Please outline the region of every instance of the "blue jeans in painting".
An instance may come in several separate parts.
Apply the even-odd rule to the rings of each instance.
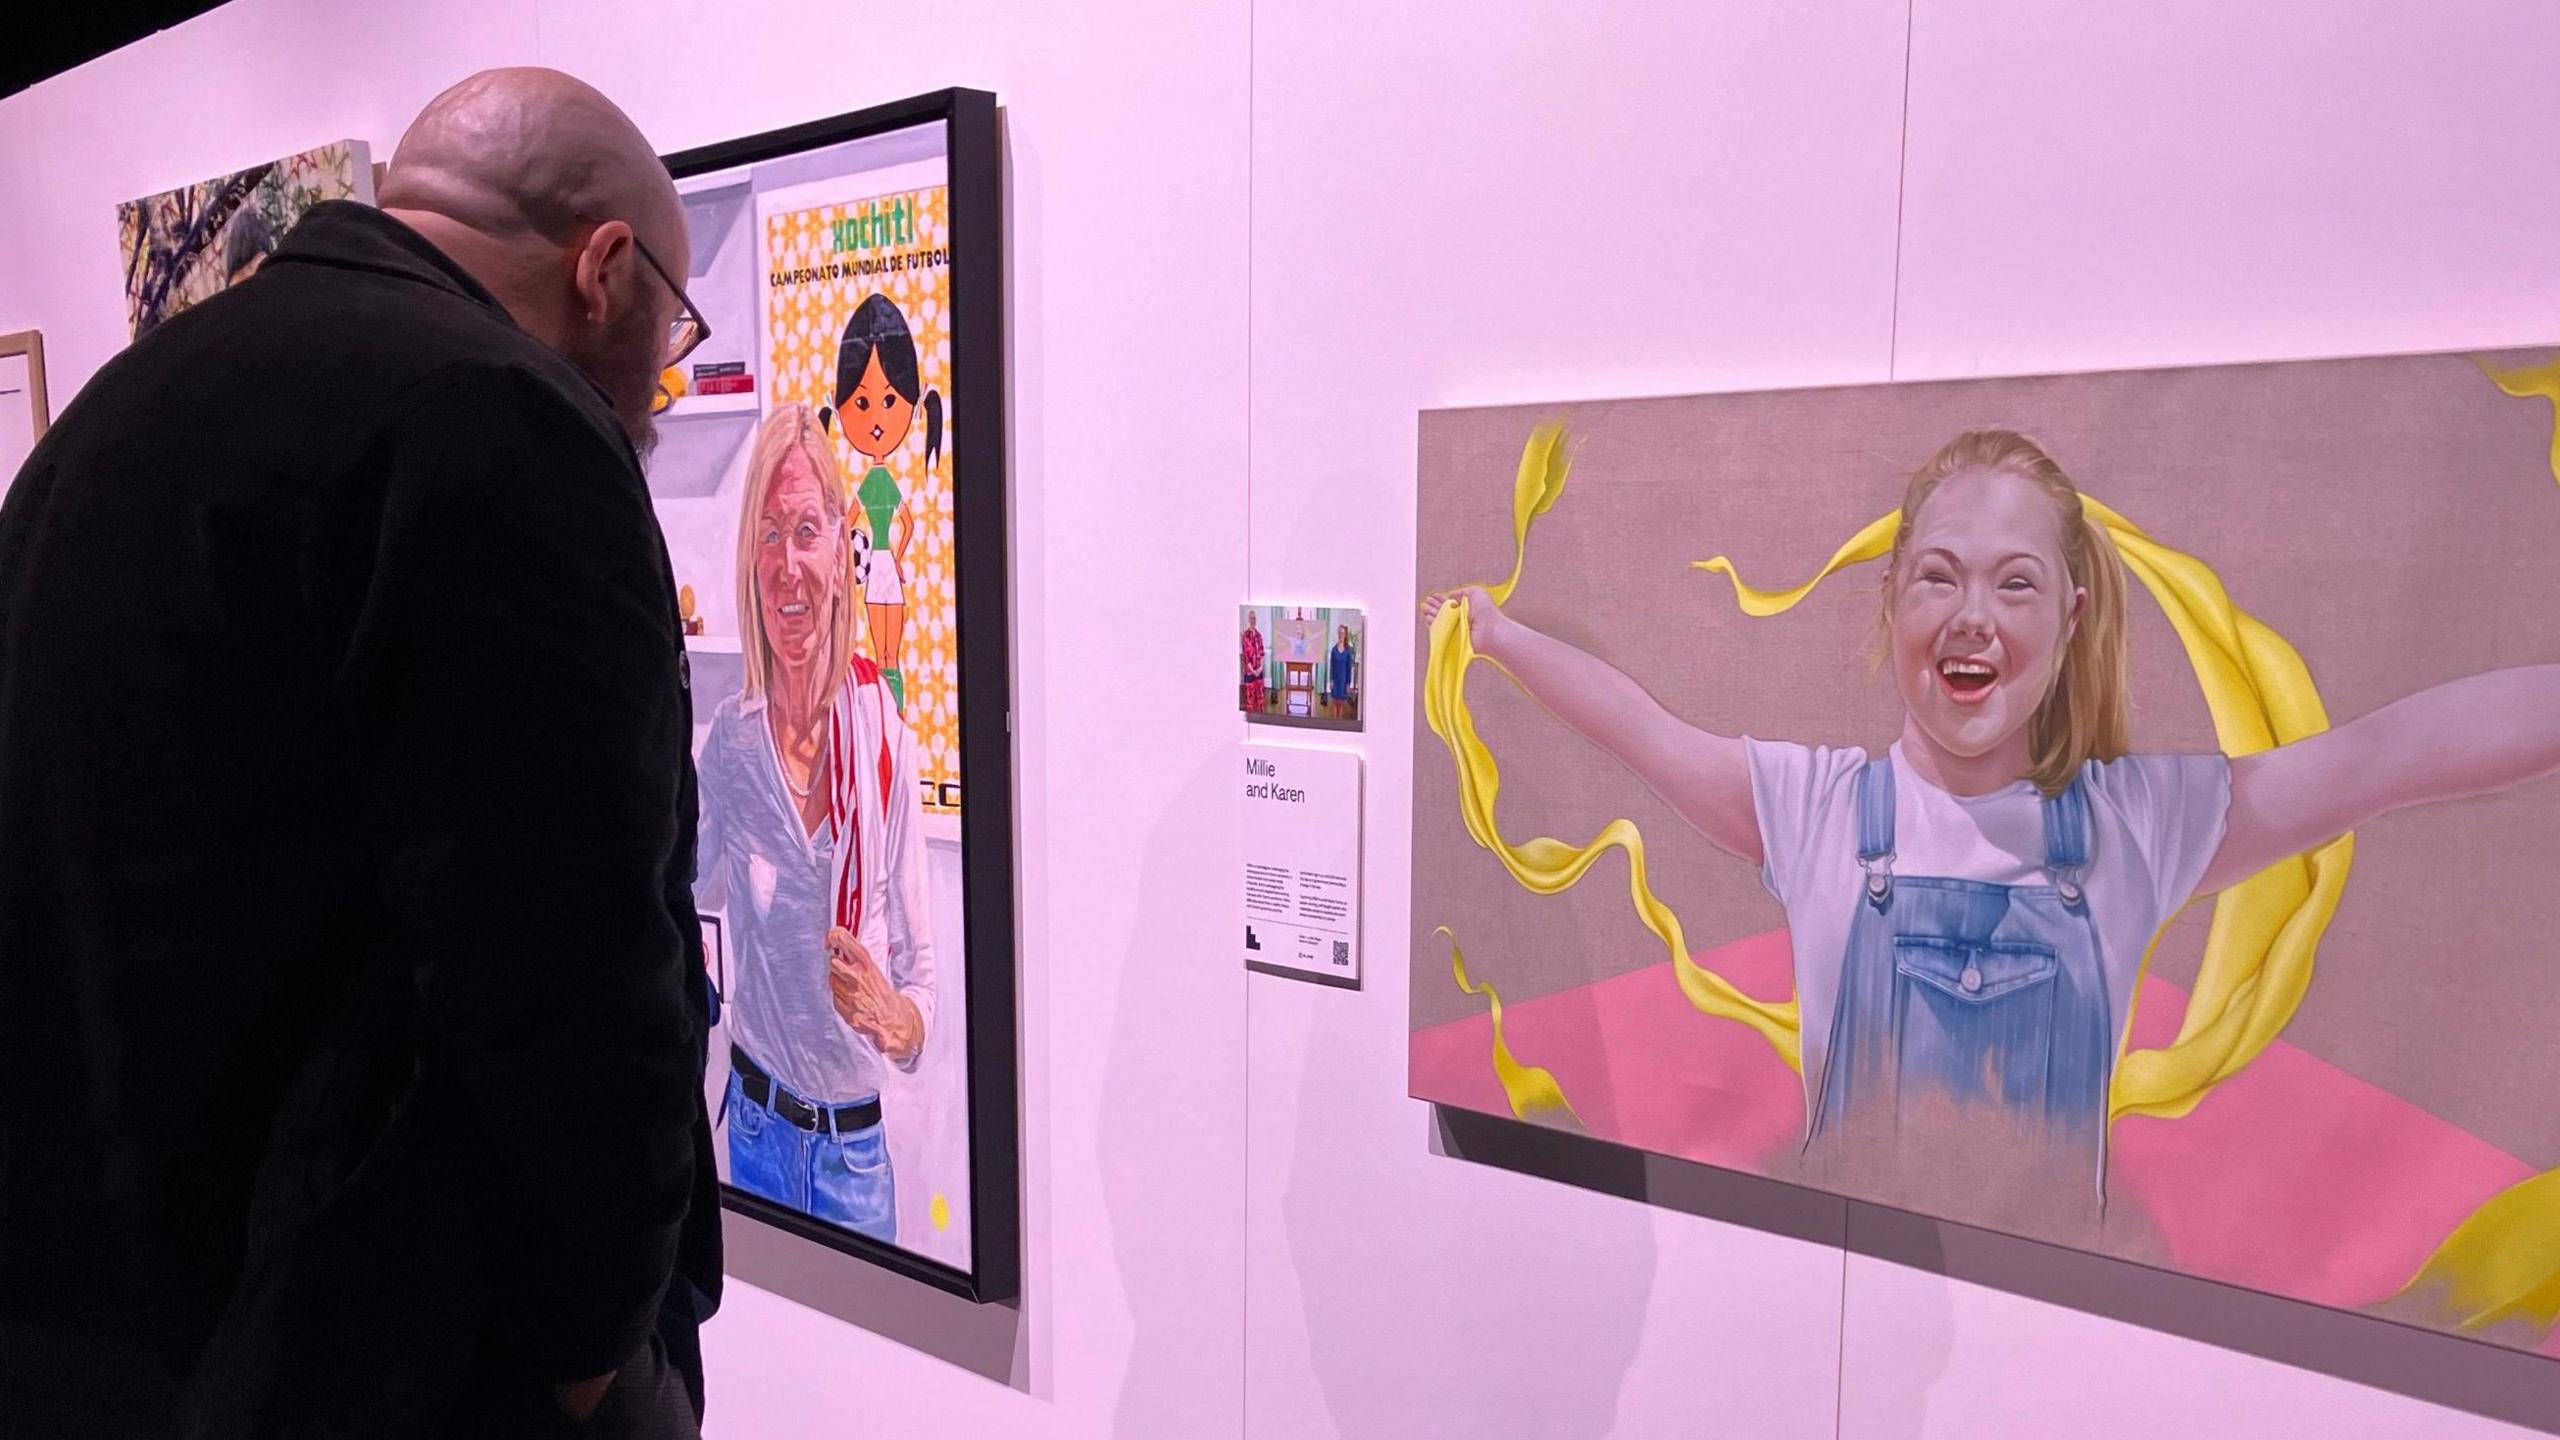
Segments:
[[[731,1184],[827,1223],[885,1242],[895,1243],[896,1219],[894,1178],[882,1123],[839,1135],[804,1130],[749,1098],[735,1074],[728,1081],[726,1112]]]

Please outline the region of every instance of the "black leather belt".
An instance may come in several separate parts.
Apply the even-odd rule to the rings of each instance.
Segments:
[[[880,1124],[882,1112],[878,1097],[837,1107],[826,1107],[809,1102],[780,1086],[738,1046],[730,1047],[731,1066],[746,1097],[800,1129],[841,1136]]]

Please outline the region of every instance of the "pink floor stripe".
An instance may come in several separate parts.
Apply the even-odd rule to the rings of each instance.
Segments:
[[[2185,1117],[2174,1121],[2132,1116],[2113,1129],[2117,1191],[2142,1205],[2179,1268],[2201,1276],[2336,1306],[2365,1306],[2391,1295],[2453,1226],[2491,1195],[2531,1173],[2522,1161],[2392,1094],[2281,1040]],[[1552,1069],[1580,1115],[1598,1137],[1708,1164],[1754,1172],[1801,1133],[1803,1092],[1796,1076],[1753,1031],[1695,1010],[1664,963],[1567,991],[1505,1006],[1506,1034],[1517,1057]],[[1509,1113],[1490,1066],[1490,1018],[1479,1016],[1415,1032],[1408,1057],[1413,1095],[1474,1110]],[[1698,954],[1698,962],[1761,998],[1791,994],[1791,959],[1784,931],[1748,937]],[[2146,978],[2137,1001],[2135,1043],[2155,1046],[2173,1036],[2187,996],[2178,986]],[[1487,954],[1475,972],[1500,984],[1499,968]],[[2541,1348],[2560,1355],[2560,1333]]]

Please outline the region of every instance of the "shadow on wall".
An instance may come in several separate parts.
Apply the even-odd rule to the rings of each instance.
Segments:
[[[2560,1433],[2560,1362],[2508,1348],[1882,1207],[1489,1116],[1434,1106],[1443,1152],[1461,1159],[1797,1238],[1840,1243],[1860,1255],[2277,1362],[2508,1423]],[[1952,1317],[1941,1317],[1928,1338],[1937,1370],[1944,1367]]]
[[[1181,1243],[1196,1207],[1233,1195],[1235,1173],[1203,1174],[1180,1162],[1183,1140],[1164,1133],[1165,1097],[1193,1090],[1204,1082],[1194,1068],[1211,1054],[1242,1046],[1242,973],[1227,956],[1227,911],[1210,907],[1207,922],[1197,889],[1203,818],[1233,814],[1235,747],[1221,744],[1201,760],[1159,811],[1162,817],[1138,849],[1133,932],[1121,965],[1094,1140],[1118,1276],[1132,1329],[1112,1435],[1183,1436],[1218,1434],[1228,1421],[1203,1419],[1202,1390],[1225,1384],[1194,1373],[1200,1336],[1238,1327],[1235,1267],[1243,1256],[1219,1242],[1224,1226],[1203,1226],[1197,1246]],[[1168,1036],[1153,1028],[1164,1014],[1164,999],[1147,995],[1169,966],[1185,972],[1218,966],[1235,987],[1233,1015],[1201,1014],[1185,1036]]]
[[[1363,1440],[1446,1434],[1575,1437],[1614,1433],[1621,1393],[1640,1349],[1659,1264],[1654,1217],[1633,1206],[1578,1206],[1544,1224],[1533,1209],[1525,1227],[1516,1199],[1487,1198],[1481,1178],[1456,1167],[1428,1165],[1418,1180],[1381,1181],[1381,1171],[1416,1163],[1402,1125],[1363,1137],[1375,1124],[1339,1092],[1374,1076],[1370,1052],[1336,1020],[1358,997],[1327,994],[1305,1039],[1291,1161],[1281,1197],[1282,1223],[1300,1308],[1307,1356],[1335,1435]],[[1558,1323],[1571,1327],[1563,1345],[1554,1340]],[[1361,1117],[1348,1123],[1329,1118],[1347,1110]]]

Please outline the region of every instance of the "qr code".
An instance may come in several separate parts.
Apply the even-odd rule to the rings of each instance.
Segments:
[[[1350,962],[1350,947],[1347,941],[1337,940],[1332,943],[1332,963],[1337,966],[1347,966]]]

